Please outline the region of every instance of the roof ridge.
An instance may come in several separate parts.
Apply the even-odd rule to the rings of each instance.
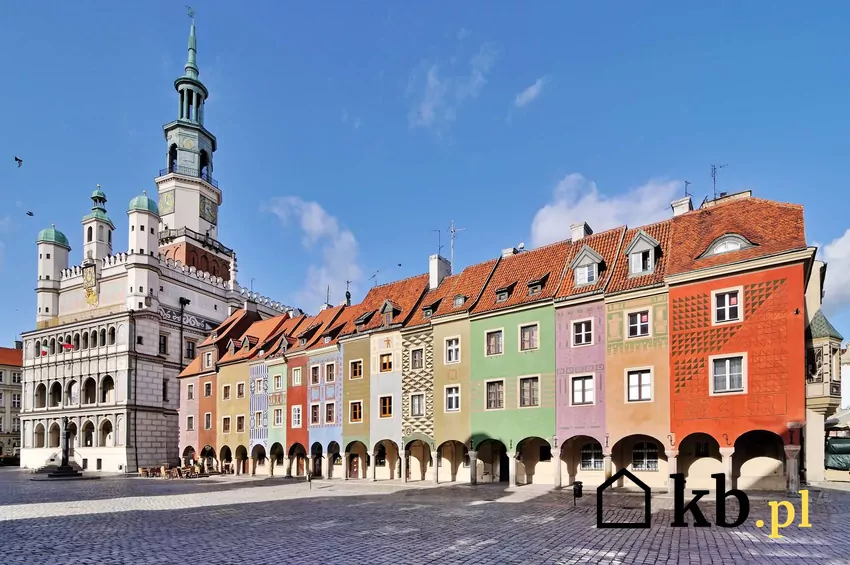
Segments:
[[[380,288],[386,286],[399,283],[404,282],[420,277],[425,276],[429,276],[429,272],[424,272],[426,273],[422,273],[393,281],[373,286],[372,289]]]

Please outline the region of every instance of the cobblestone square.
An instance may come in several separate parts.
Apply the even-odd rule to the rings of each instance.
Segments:
[[[311,485],[284,479],[248,480],[234,477],[176,481],[105,476],[102,480],[55,482],[30,481],[31,474],[12,469],[0,469],[0,534],[3,565],[107,564],[220,563],[344,563],[420,565],[432,563],[557,564],[600,563],[617,564],[754,563],[823,565],[850,564],[850,493],[836,490],[812,490],[809,515],[811,529],[786,528],[781,539],[768,539],[768,527],[757,528],[756,519],[769,520],[767,499],[752,495],[750,517],[741,528],[671,528],[673,499],[659,494],[654,497],[652,529],[596,529],[596,489],[588,489],[574,508],[571,491],[549,492],[543,487],[531,486],[508,490],[495,486],[439,486],[364,482],[316,481]],[[605,496],[605,520],[640,520],[643,497],[620,493]],[[714,505],[704,499],[700,505],[709,521],[714,522]],[[737,511],[730,502],[728,512],[733,518]]]

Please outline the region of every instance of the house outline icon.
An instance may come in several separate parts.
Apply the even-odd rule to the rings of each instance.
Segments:
[[[624,467],[613,475],[597,488],[597,529],[609,528],[620,529],[636,528],[649,529],[651,526],[651,488]],[[603,492],[622,477],[626,477],[644,492],[644,518],[643,522],[609,522],[607,523],[603,521]]]

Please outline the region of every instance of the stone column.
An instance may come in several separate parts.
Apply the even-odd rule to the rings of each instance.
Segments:
[[[371,481],[374,482],[377,480],[376,477],[376,472],[377,468],[376,461],[377,451],[375,451],[372,455],[370,460],[371,466]]]
[[[431,451],[431,455],[433,463],[433,481],[435,485],[439,483],[439,451]]]
[[[799,445],[785,445],[784,447],[786,458],[787,491],[789,495],[798,496],[800,484],[799,475],[799,455],[801,448]]]
[[[825,481],[825,415],[818,411],[807,408],[805,427],[798,430],[792,428],[789,432],[795,435],[802,434],[805,439],[805,449],[803,465],[805,469],[806,483],[821,482]]]
[[[344,470],[343,476],[344,480],[348,480],[350,478],[349,475],[350,470],[349,468],[350,452],[345,452],[343,462],[343,472]]]
[[[194,112],[193,116],[192,116],[195,122],[199,121],[198,120],[197,111],[198,106],[197,105],[199,96],[197,91],[192,91],[193,94],[192,99],[192,108]]]
[[[183,118],[188,120],[189,116],[189,97],[190,91],[187,89],[183,89]]]
[[[199,98],[199,104],[197,109],[198,115],[198,123],[202,125],[203,125],[203,100]]]
[[[477,485],[477,451],[471,450],[468,452],[470,463],[470,485]]]
[[[509,455],[509,487],[517,486],[516,475],[516,471],[517,457],[515,453]]]
[[[562,462],[560,456],[560,451],[556,450],[557,452],[553,458],[554,463],[555,467],[554,472],[554,488],[562,488]]]
[[[677,458],[678,454],[678,450],[664,450],[667,457],[667,462],[668,472],[667,483],[668,493],[674,493],[674,480],[668,476],[678,472]]]
[[[288,456],[284,458],[284,464],[286,469],[285,473],[285,477],[290,478],[292,477],[292,472],[291,474],[292,466],[292,458]]]
[[[605,480],[608,480],[613,475],[612,470],[612,456],[610,452],[604,452],[603,457],[603,467],[605,476]]]
[[[735,450],[734,447],[720,447],[719,449],[722,459],[723,471],[725,475],[725,490],[727,491],[733,488],[732,474],[733,468],[733,462],[732,458]]]
[[[178,118],[182,118],[183,106],[183,92],[179,90],[178,95]]]
[[[407,461],[410,455],[409,451],[406,450],[402,452],[401,463],[401,477],[402,483],[408,482],[407,477],[408,470],[407,467]]]

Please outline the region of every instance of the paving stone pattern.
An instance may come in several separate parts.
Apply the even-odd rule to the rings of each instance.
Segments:
[[[155,479],[121,478],[45,484],[28,480],[28,474],[0,470],[0,542],[3,565],[119,564],[208,563],[335,563],[424,565],[429,564],[642,564],[743,563],[829,565],[850,564],[850,492],[825,490],[813,492],[810,510],[811,529],[786,528],[780,540],[767,539],[767,528],[758,529],[755,520],[768,520],[767,499],[753,497],[749,521],[739,529],[672,528],[672,499],[660,495],[653,498],[653,529],[596,529],[595,491],[589,490],[574,508],[570,492],[548,493],[538,487],[524,487],[510,492],[495,486],[422,488],[387,483],[316,481],[311,485],[281,480],[168,481]],[[621,494],[605,496],[605,519],[638,520],[642,516],[641,497]],[[713,522],[714,506],[708,502],[701,504],[707,518]],[[52,496],[53,502],[45,502],[41,489]],[[726,512],[735,516],[733,503]]]

